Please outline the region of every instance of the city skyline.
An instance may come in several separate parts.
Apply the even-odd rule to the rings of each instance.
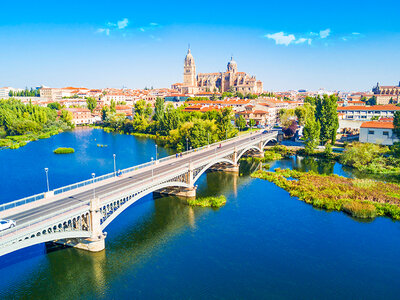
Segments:
[[[393,1],[382,1],[380,7],[392,7],[383,14],[377,13],[377,6],[368,0],[361,8],[356,4],[339,1],[332,7],[327,7],[315,1],[309,1],[306,5],[290,2],[283,6],[276,3],[262,3],[239,10],[213,3],[211,10],[206,1],[199,7],[184,3],[174,5],[158,2],[149,5],[118,2],[110,8],[102,1],[83,3],[72,1],[68,6],[62,7],[63,13],[57,13],[56,7],[50,5],[50,1],[40,1],[40,5],[34,6],[28,2],[18,7],[10,3],[3,4],[4,11],[19,11],[14,14],[5,14],[0,22],[0,41],[2,45],[0,52],[4,72],[0,76],[0,86],[12,86],[21,88],[42,85],[56,87],[71,86],[128,88],[167,87],[183,79],[182,65],[189,42],[196,59],[197,72],[224,71],[232,54],[240,69],[245,70],[264,82],[265,91],[299,89],[316,90],[320,88],[345,91],[370,90],[378,81],[383,85],[398,85],[400,64],[396,57],[400,51],[399,26],[396,22],[396,12],[399,5]],[[241,4],[231,3],[235,7]]]

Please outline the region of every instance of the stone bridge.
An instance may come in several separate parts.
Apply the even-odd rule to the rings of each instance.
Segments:
[[[250,153],[262,153],[265,146],[271,142],[277,142],[278,133],[274,131],[270,132],[263,132],[255,132],[185,152],[180,156],[171,156],[122,170],[120,174],[111,173],[44,193],[0,205],[0,219],[11,219],[16,221],[17,226],[0,232],[0,256],[33,245],[50,241],[91,251],[102,251],[105,247],[106,227],[131,205],[143,197],[153,192],[173,194],[188,197],[196,197],[196,182],[205,171],[214,168],[221,170],[238,172],[239,166],[239,159],[244,155]]]

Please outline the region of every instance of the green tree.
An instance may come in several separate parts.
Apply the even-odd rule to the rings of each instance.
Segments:
[[[110,112],[112,113],[116,113],[116,102],[112,99],[110,103]]]
[[[320,123],[314,118],[307,118],[304,129],[303,130],[303,134],[305,142],[305,151],[308,153],[313,153],[313,152],[315,148],[319,143],[320,135],[320,129],[321,131]]]
[[[249,125],[251,129],[252,128],[256,125],[256,121],[254,119],[250,119],[249,121]]]
[[[235,119],[235,125],[241,130],[243,130],[246,126],[247,125],[246,122],[245,118],[241,115],[239,117]]]
[[[93,111],[97,106],[97,100],[93,97],[88,97],[86,100],[87,107],[92,113]]]
[[[155,121],[162,122],[163,118],[164,118],[165,108],[165,102],[163,98],[157,97],[155,104],[154,114],[153,118]]]
[[[333,145],[336,141],[336,135],[339,124],[337,110],[337,97],[334,95],[329,96],[325,95],[322,98],[317,96],[316,105],[316,118],[318,122],[319,122],[321,126],[320,140],[324,145],[329,139]]]
[[[400,111],[396,111],[394,115],[393,125],[394,125],[393,133],[397,136],[398,139],[400,139]]]
[[[47,106],[48,108],[56,110],[60,110],[61,108],[61,107],[60,103],[56,102],[51,102],[53,103],[49,103]]]
[[[66,110],[62,110],[61,113],[60,118],[64,121],[69,124],[71,124],[72,120],[73,120],[73,116],[71,112]]]

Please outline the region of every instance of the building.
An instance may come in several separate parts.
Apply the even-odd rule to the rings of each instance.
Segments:
[[[5,99],[9,97],[9,92],[14,89],[10,88],[12,87],[3,87],[1,88],[0,89],[0,99]]]
[[[196,67],[194,59],[190,49],[189,49],[184,61],[184,68],[183,83],[177,83],[172,85],[172,89],[176,90],[180,93],[197,94],[207,92],[225,92],[227,91],[240,92],[244,94],[259,94],[263,92],[263,83],[256,80],[255,76],[251,76],[244,72],[238,72],[237,64],[232,58],[228,63],[226,72],[208,73],[199,73],[196,77]]]
[[[73,118],[72,123],[74,123],[76,125],[83,125],[90,124],[94,123],[95,120],[91,113],[89,109],[85,108],[68,108],[64,110],[66,110],[72,113]]]
[[[352,106],[338,107],[337,110],[341,115],[343,120],[352,120],[357,121],[362,120],[367,121],[365,120],[370,120],[374,117],[381,118],[381,117],[388,118],[393,118],[396,111],[400,111],[400,107],[392,104],[385,105],[363,106]]]
[[[253,106],[249,106],[245,111],[241,111],[237,113],[236,112],[236,117],[243,116],[247,123],[248,125],[251,119],[255,121],[255,125],[260,126],[273,125],[273,121],[269,118],[269,112],[264,110],[258,110]]]
[[[58,101],[62,99],[62,93],[63,95],[62,89],[56,88],[41,88],[40,91],[40,96],[43,100],[48,101]]]
[[[361,124],[360,130],[359,141],[365,143],[371,143],[385,145],[392,145],[396,142],[400,142],[400,140],[393,132],[394,126],[393,119],[389,120],[369,121]]]
[[[391,104],[400,103],[400,81],[398,86],[380,86],[378,82],[376,86],[372,89],[372,90],[377,101],[377,104]]]

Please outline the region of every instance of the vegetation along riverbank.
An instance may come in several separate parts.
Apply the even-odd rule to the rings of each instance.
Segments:
[[[312,172],[303,172],[287,169],[275,169],[275,172],[258,170],[250,176],[270,181],[289,192],[291,196],[297,197],[304,202],[311,204],[315,207],[330,210],[344,211],[354,217],[361,218],[373,218],[377,216],[387,216],[396,220],[400,220],[400,186],[396,184],[370,180],[371,179],[354,179],[342,177],[335,175],[322,175]]]
[[[73,128],[71,123],[72,115],[63,109],[58,117],[57,110],[46,107],[40,107],[36,105],[28,104],[24,105],[21,101],[12,98],[5,100],[0,100],[0,147],[7,147],[11,149],[16,149],[27,144],[27,142],[46,138],[59,133],[65,130]]]

